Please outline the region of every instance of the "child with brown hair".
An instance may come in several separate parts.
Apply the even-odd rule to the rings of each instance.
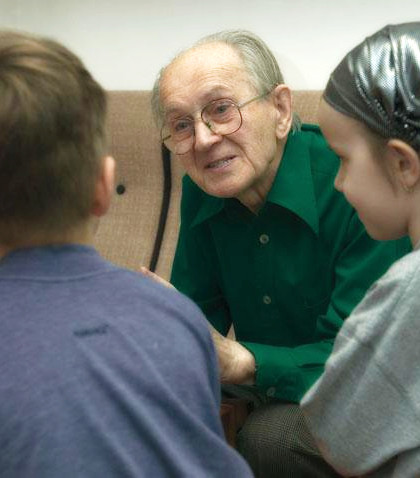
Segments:
[[[174,290],[169,290],[138,273],[121,268],[101,258],[92,245],[97,222],[108,210],[114,190],[114,161],[107,153],[105,128],[106,114],[106,93],[94,79],[77,56],[55,41],[28,34],[0,31],[0,434],[0,477],[5,478],[47,478],[234,477],[251,477],[251,472],[244,460],[225,440],[220,419],[220,392],[217,359],[206,321],[194,303]]]

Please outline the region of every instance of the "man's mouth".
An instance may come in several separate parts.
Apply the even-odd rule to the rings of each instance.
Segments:
[[[234,158],[234,156],[230,156],[210,163],[206,166],[206,169],[211,169],[222,168],[228,165]]]

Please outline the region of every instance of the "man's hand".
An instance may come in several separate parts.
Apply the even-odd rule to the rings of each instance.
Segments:
[[[169,288],[175,289],[175,288],[172,284],[161,277],[157,274],[151,271],[146,267],[145,266],[141,266],[140,271],[146,276],[165,286]]]
[[[225,337],[218,332],[209,322],[208,324],[218,357],[220,372],[220,378],[222,383],[242,384],[255,384],[255,360],[253,354],[236,341]],[[157,282],[169,288],[175,288],[172,284],[145,267],[141,267],[141,272]]]
[[[236,341],[225,337],[218,332],[210,323],[209,325],[218,357],[220,370],[220,378],[222,383],[243,384],[248,384],[250,385],[255,383],[255,360],[253,354],[246,348]]]

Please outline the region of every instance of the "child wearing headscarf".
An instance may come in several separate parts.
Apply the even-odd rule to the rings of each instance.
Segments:
[[[414,250],[395,263],[382,278],[373,285],[345,323],[337,337],[332,354],[326,364],[324,373],[303,398],[301,405],[311,431],[324,456],[342,476],[358,476],[407,478],[420,476],[420,375],[417,368],[420,361],[420,22],[385,26],[347,54],[332,74],[325,90],[319,112],[320,126],[331,147],[341,157],[341,165],[334,184],[355,208],[370,235],[377,240],[396,239],[408,234]]]

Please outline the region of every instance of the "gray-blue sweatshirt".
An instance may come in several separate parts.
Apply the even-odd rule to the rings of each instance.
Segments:
[[[16,250],[0,260],[0,477],[5,478],[23,478],[226,477],[247,477],[252,475],[243,459],[225,442],[219,416],[220,392],[216,356],[204,317],[191,301],[174,290],[167,289],[140,274],[119,268],[103,260],[94,249],[86,246],[69,245],[65,246]]]

